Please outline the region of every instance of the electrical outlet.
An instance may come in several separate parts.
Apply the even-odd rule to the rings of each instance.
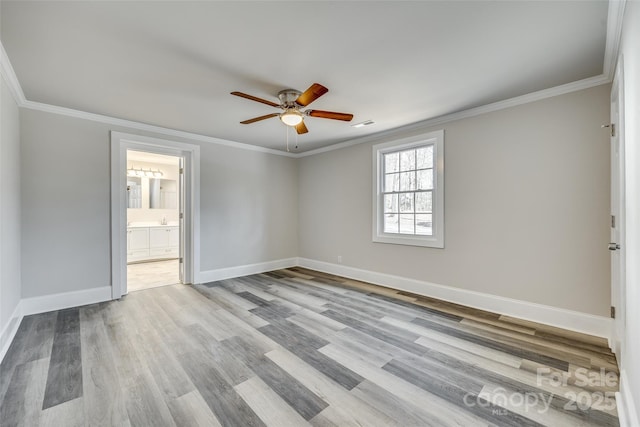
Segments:
[[[337,258],[337,261],[340,265],[342,262],[342,256],[339,255]]]

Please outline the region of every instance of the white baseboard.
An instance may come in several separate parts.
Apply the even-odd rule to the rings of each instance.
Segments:
[[[81,306],[101,302],[112,300],[112,290],[111,286],[104,286],[104,287],[47,295],[38,297],[24,298],[21,302],[23,315],[28,315]]]
[[[0,334],[0,363],[1,363],[9,348],[16,334],[23,317],[22,306],[22,301],[19,301],[14,310],[9,320],[9,321]]]
[[[299,258],[299,266],[396,289],[443,300],[496,313],[596,336],[600,337],[609,338],[611,333],[611,319],[603,316],[598,316],[525,301],[502,297],[423,281],[335,264],[303,258]]]
[[[640,416],[637,411],[631,391],[628,385],[629,381],[625,369],[621,369],[620,374],[619,392],[616,393],[616,398],[620,427],[635,427],[640,426]]]
[[[259,263],[239,266],[219,269],[200,272],[199,279],[199,283],[206,283],[254,274],[286,268],[293,267],[298,265],[298,258],[290,258],[286,259],[283,259]]]
[[[607,318],[554,307],[436,284],[418,280],[309,259],[296,257],[259,263],[200,272],[200,282],[205,283],[286,268],[298,266],[410,292],[480,309],[601,337],[609,338],[611,331],[611,320]],[[11,320],[0,336],[0,362],[15,335],[19,324],[23,316],[112,300],[110,285],[98,288],[22,299],[12,316]]]

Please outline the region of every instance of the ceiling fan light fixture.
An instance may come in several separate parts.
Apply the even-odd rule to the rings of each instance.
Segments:
[[[298,110],[294,108],[289,108],[279,115],[282,122],[288,126],[295,127],[303,121],[303,117],[302,113]]]

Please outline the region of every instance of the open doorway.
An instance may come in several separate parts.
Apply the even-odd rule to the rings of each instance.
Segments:
[[[142,290],[156,287],[183,283],[180,271],[180,249],[181,235],[180,218],[182,194],[180,174],[181,157],[130,150],[126,150],[127,170],[127,292]]]
[[[186,284],[199,283],[200,257],[200,175],[200,149],[198,145],[112,131],[111,136],[111,276],[112,298],[117,300],[127,293],[128,269],[140,261],[171,261],[178,264],[178,281],[173,282]],[[176,181],[176,195],[169,194],[174,187],[172,182],[162,183],[169,165],[175,165],[176,160],[180,166]],[[175,198],[178,206],[177,222],[168,206]],[[144,216],[141,206],[148,206],[150,218]],[[172,159],[168,164],[157,161],[166,157]],[[148,228],[148,237],[144,231],[135,233],[135,229],[143,229]],[[164,236],[151,228],[164,230]],[[176,259],[176,238],[178,242],[178,255]],[[140,158],[130,157],[144,155],[148,157]],[[158,204],[159,208],[152,208],[152,204]],[[151,256],[163,257],[151,260]],[[144,179],[137,180],[136,176]]]

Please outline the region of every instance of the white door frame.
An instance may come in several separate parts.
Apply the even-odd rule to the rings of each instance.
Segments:
[[[126,154],[127,150],[141,151],[180,157],[184,158],[185,201],[184,206],[185,211],[182,232],[184,236],[184,283],[200,283],[200,265],[200,147],[196,145],[143,136],[112,131],[111,136],[111,251],[112,299],[119,299],[126,289],[127,264],[126,247],[126,229],[127,225],[126,206]]]
[[[626,220],[625,173],[624,100],[623,59],[620,55],[611,89],[611,124],[614,128],[611,139],[611,215],[615,215],[615,227],[611,227],[611,238],[610,242],[619,245],[619,249],[611,251],[611,304],[615,309],[615,318],[613,319],[611,347],[616,354],[621,367],[626,331]]]

